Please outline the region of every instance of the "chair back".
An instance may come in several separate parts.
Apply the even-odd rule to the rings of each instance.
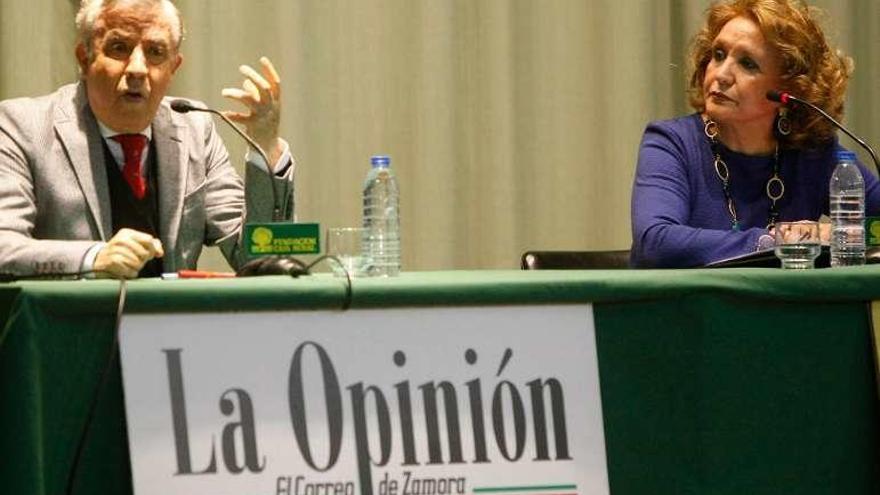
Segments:
[[[521,269],[528,270],[555,269],[557,270],[574,269],[629,269],[630,250],[608,250],[606,251],[528,251],[523,254],[521,260]]]

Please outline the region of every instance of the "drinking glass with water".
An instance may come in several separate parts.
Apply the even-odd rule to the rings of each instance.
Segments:
[[[327,230],[327,254],[335,256],[341,266],[331,265],[335,276],[345,276],[347,272],[350,277],[362,276],[366,259],[364,251],[365,229],[360,227],[346,227],[338,228],[334,227]]]
[[[778,222],[775,226],[775,254],[780,259],[783,269],[814,269],[814,262],[820,253],[821,249],[820,230],[818,222],[812,221],[801,221],[797,222]]]

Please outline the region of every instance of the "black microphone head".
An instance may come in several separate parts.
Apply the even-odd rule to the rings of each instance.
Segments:
[[[766,92],[766,98],[771,101],[778,102],[785,104],[788,103],[789,96],[788,93],[777,91],[779,90],[772,90],[772,89]]]
[[[197,108],[192,106],[188,101],[180,99],[175,99],[170,104],[171,109],[179,113],[186,113],[193,110],[197,110]]]

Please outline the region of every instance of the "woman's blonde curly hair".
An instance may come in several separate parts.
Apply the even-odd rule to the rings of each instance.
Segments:
[[[737,17],[746,17],[757,24],[768,44],[776,50],[782,60],[780,89],[817,105],[839,121],[843,114],[846,88],[853,69],[852,59],[841,52],[830,47],[823,31],[817,20],[822,14],[820,10],[806,5],[801,0],[724,0],[714,4],[707,10],[706,23],[692,40],[690,58],[691,70],[688,89],[690,105],[699,112],[705,111],[705,101],[702,88],[707,66],[712,56],[713,41],[727,22]],[[791,134],[783,138],[782,145],[793,148],[816,148],[826,144],[833,138],[835,130],[832,125],[819,116],[805,108],[795,107],[788,113],[792,126]]]

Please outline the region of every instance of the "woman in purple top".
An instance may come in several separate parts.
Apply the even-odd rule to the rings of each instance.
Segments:
[[[690,103],[698,112],[686,117],[648,124],[641,145],[632,195],[633,267],[684,267],[697,266],[771,247],[775,221],[815,220],[828,211],[828,188],[838,146],[833,126],[804,108],[787,109],[765,97],[769,90],[786,91],[812,102],[839,120],[842,115],[846,86],[852,70],[852,59],[829,47],[811,9],[796,0],[729,0],[710,7],[705,25],[693,40],[691,53],[692,71],[689,87]],[[880,212],[880,190],[876,177],[859,163],[865,180],[868,215]],[[822,230],[823,240],[828,238],[827,226]]]

